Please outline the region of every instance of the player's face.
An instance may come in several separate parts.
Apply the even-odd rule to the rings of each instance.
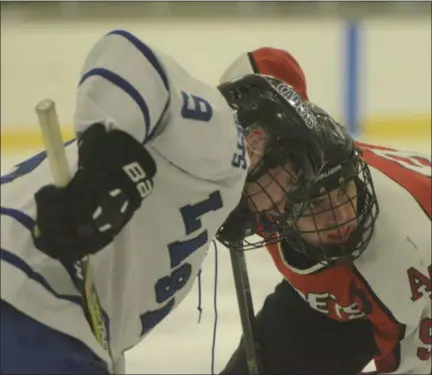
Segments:
[[[285,167],[277,167],[272,169],[267,173],[262,176],[255,182],[247,183],[245,187],[245,192],[248,197],[249,208],[254,212],[265,213],[269,215],[279,216],[284,211],[286,200],[287,191],[289,191],[294,179],[290,166],[288,165]]]
[[[302,217],[298,220],[297,225],[300,232],[302,232],[302,237],[312,245],[329,244],[334,245],[345,242],[349,237],[358,224],[357,218],[357,189],[354,181],[351,181],[343,186],[311,201],[308,207],[304,212]]]
[[[295,177],[289,164],[285,166],[279,166],[271,169],[260,177],[257,181],[245,183],[244,193],[248,198],[248,204],[251,211],[277,216],[284,212],[287,192],[294,181]],[[250,170],[254,170],[255,167],[261,163],[267,144],[267,135],[260,129],[255,129],[246,136],[246,140],[250,161]]]

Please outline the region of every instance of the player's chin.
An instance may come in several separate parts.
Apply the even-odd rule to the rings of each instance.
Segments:
[[[350,236],[339,236],[335,235],[333,231],[328,231],[328,233],[324,231],[320,233],[322,234],[307,238],[304,238],[310,245],[319,247],[322,246],[338,246],[336,245],[342,246],[348,242],[351,236],[351,235],[355,228],[353,228],[350,232]]]
[[[331,239],[323,241],[322,241],[317,245],[324,245],[333,246],[337,245],[342,246],[349,241],[347,240],[349,239]]]

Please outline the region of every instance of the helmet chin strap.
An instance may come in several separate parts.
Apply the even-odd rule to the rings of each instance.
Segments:
[[[253,234],[256,233],[257,227],[257,216],[250,209],[248,205],[248,198],[243,195],[238,205],[232,212],[219,231],[218,230],[217,239],[221,242],[225,244],[229,243],[234,248],[240,249],[244,238]]]

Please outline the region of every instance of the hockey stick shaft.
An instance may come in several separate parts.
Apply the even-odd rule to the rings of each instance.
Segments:
[[[255,318],[252,298],[245,257],[244,252],[232,249],[230,249],[230,253],[237,297],[243,333],[243,343],[246,355],[247,363],[249,374],[258,374],[262,373],[262,367],[258,343],[256,338],[255,325]]]
[[[57,187],[65,187],[71,179],[71,176],[66,156],[59,123],[56,112],[55,103],[50,99],[45,99],[38,103],[36,107],[36,112],[38,116],[43,139],[54,182]]]
[[[50,99],[45,99],[38,103],[35,109],[38,117],[44,143],[54,183],[58,187],[66,187],[71,179],[71,175],[65,149],[54,101]],[[75,274],[73,276],[74,283],[82,295],[83,299],[83,308],[93,331],[98,341],[106,351],[110,352],[107,327],[104,320],[100,303],[99,297],[92,279],[90,263],[90,258],[87,256],[74,263]]]

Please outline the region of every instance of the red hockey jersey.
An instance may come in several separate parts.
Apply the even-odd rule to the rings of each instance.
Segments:
[[[373,324],[376,343],[379,351],[374,361],[379,373],[410,374],[431,374],[432,321],[431,316],[431,280],[432,276],[431,255],[431,158],[414,152],[405,152],[388,148],[361,143],[356,143],[364,152],[364,158],[370,166],[379,203],[380,211],[373,237],[366,251],[355,261],[342,263],[328,269],[319,264],[306,270],[295,269],[286,262],[278,245],[271,245],[267,247],[278,269],[311,307],[334,319],[345,321],[356,319],[367,319]]]

